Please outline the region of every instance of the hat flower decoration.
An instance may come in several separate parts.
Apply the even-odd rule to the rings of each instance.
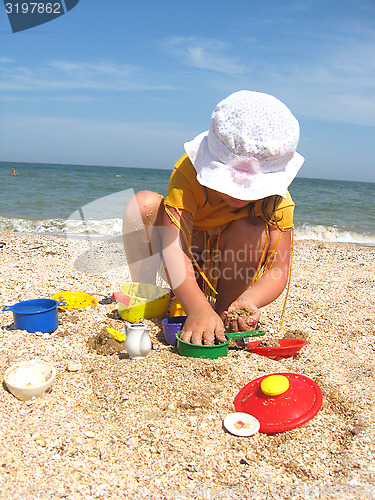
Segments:
[[[259,173],[260,169],[259,163],[257,159],[253,157],[249,158],[242,156],[233,161],[232,166],[232,171],[231,173],[233,180],[236,184],[243,185],[246,187],[249,187],[255,175]]]

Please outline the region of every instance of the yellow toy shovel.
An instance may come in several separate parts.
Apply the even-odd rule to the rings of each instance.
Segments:
[[[106,329],[115,340],[119,342],[124,342],[126,338],[126,334],[123,332],[121,332],[113,328],[107,327]]]

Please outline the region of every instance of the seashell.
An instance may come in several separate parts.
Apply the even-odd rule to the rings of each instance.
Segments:
[[[177,402],[173,401],[167,406],[167,410],[172,411],[176,409],[177,407]]]
[[[249,451],[246,456],[246,460],[247,459],[251,461],[255,461],[256,459],[256,455],[253,451]]]
[[[85,437],[90,438],[94,438],[95,436],[95,432],[94,432],[90,430],[83,430],[82,432]]]
[[[67,371],[71,372],[75,372],[80,370],[82,367],[83,366],[79,363],[69,363],[67,366]]]
[[[31,437],[33,438],[35,442],[38,446],[45,447],[47,446],[47,442],[45,438],[40,434],[38,432],[34,432]]]
[[[47,443],[45,439],[41,436],[40,436],[36,438],[35,441],[38,446],[45,447],[47,446]]]

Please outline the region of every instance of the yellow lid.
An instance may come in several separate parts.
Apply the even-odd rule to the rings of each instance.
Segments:
[[[289,387],[289,381],[287,377],[283,375],[271,375],[263,379],[260,386],[263,393],[270,396],[274,396],[279,395],[287,391]]]

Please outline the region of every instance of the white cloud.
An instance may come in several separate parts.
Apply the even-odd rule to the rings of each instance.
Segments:
[[[162,75],[156,76],[149,71],[137,66],[126,64],[118,64],[110,61],[88,62],[57,60],[52,60],[35,67],[19,65],[11,59],[4,58],[0,60],[0,90],[9,92],[22,91],[55,91],[76,90],[117,91],[140,90],[172,89],[171,84],[165,84]]]
[[[213,76],[218,73],[223,74],[220,79],[206,79],[206,84],[223,90],[223,95],[229,89],[247,88],[272,93],[281,99],[287,99],[294,111],[310,117],[333,121],[375,126],[375,33],[368,25],[349,19],[333,25],[323,18],[321,24],[311,26],[303,31],[303,26],[293,24],[286,37],[282,26],[276,24],[269,42],[263,37],[264,32],[250,31],[251,37],[232,38],[229,42],[213,38],[191,37],[168,37],[160,45],[161,50],[183,65],[190,67],[189,80],[193,86],[197,81],[197,89],[202,87],[202,76],[198,70],[204,70]],[[309,9],[308,4],[304,2],[295,2],[293,7],[297,10]]]
[[[231,45],[221,40],[210,38],[180,37],[170,37],[161,42],[160,46],[163,50],[181,63],[194,68],[222,73],[235,75],[243,73],[244,68],[230,53],[232,49]]]
[[[0,64],[7,64],[15,62],[14,59],[9,58],[5,57],[0,57]]]
[[[51,60],[34,66],[27,64],[21,65],[9,58],[0,58],[0,88],[3,92],[6,100],[26,99],[30,101],[36,98],[77,102],[96,98],[99,91],[101,97],[106,98],[113,91],[124,92],[131,91],[174,90],[174,101],[185,102],[187,92],[194,88],[200,96],[212,95],[225,96],[231,91],[246,88],[268,92],[287,102],[296,114],[326,120],[375,126],[375,32],[367,25],[351,20],[328,26],[328,21],[324,17],[319,25],[315,23],[304,32],[305,25],[289,24],[290,30],[286,36],[282,22],[274,25],[272,41],[264,37],[264,31],[248,30],[250,34],[247,38],[240,35],[227,41],[210,37],[169,37],[154,45],[169,56],[162,69],[154,70],[135,65],[108,60],[94,61]],[[293,5],[300,10],[307,4],[298,1]]]
[[[313,36],[309,31],[304,35],[301,27],[297,27],[291,37],[282,38],[281,33],[276,32],[275,37],[281,36],[279,47],[273,44],[263,47],[261,51],[253,51],[249,57],[249,66],[251,70],[242,81],[255,82],[257,90],[264,89],[288,103],[296,114],[336,122],[369,126],[375,126],[375,32],[366,26],[353,21],[348,21],[331,27],[330,31],[326,26],[317,29]],[[297,40],[301,40],[300,46],[297,45]],[[294,41],[297,48],[292,47]]]
[[[327,120],[371,126],[375,126],[375,40],[366,39],[353,42],[349,45],[336,45],[327,50],[326,56],[318,61],[308,61],[302,62],[298,65],[286,64],[283,73],[273,67],[275,77],[294,102],[298,101],[300,107],[306,115]]]

